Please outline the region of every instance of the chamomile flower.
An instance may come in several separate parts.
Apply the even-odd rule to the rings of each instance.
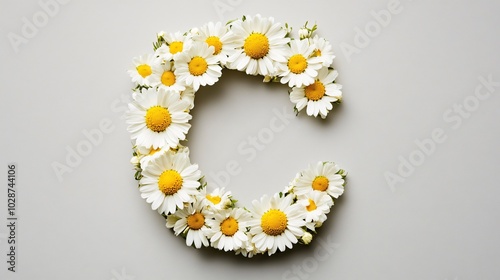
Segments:
[[[195,92],[199,89],[200,86],[212,85],[217,82],[222,73],[222,69],[216,56],[213,54],[214,50],[213,46],[209,47],[206,43],[194,42],[191,48],[185,52],[180,53],[176,59],[174,65],[176,69],[174,73],[180,80],[188,86],[192,86]]]
[[[135,94],[133,102],[129,104],[129,111],[127,116],[128,130],[131,134],[131,138],[136,141],[137,146],[152,147],[155,149],[165,146],[174,148],[179,144],[179,140],[183,140],[190,127],[188,122],[192,117],[186,111],[189,106],[188,102],[181,100],[179,93],[174,91],[156,90],[150,88],[139,94]]]
[[[180,94],[181,99],[186,102],[190,104],[189,105],[188,109],[190,110],[194,108],[194,103],[195,93],[192,87],[186,87],[185,90],[181,91]]]
[[[239,208],[234,208],[230,210],[219,211],[214,214],[212,220],[208,220],[207,223],[211,229],[210,232],[210,242],[213,247],[223,251],[236,250],[246,245],[245,242],[249,240],[245,232],[250,215],[246,210]]]
[[[156,50],[155,54],[165,62],[171,61],[176,59],[179,54],[186,50],[190,48],[192,41],[191,34],[184,35],[180,32],[176,32],[174,33],[170,33],[163,36],[163,37],[167,45],[163,45]]]
[[[134,68],[127,71],[131,77],[133,82],[143,86],[155,86],[158,82],[158,75],[161,71],[161,67],[160,65],[161,61],[151,54],[148,54],[133,58],[133,62]]]
[[[314,50],[314,46],[309,44],[308,40],[293,40],[290,44],[290,48],[287,49],[286,59],[287,59],[286,63],[280,64],[280,71],[279,76],[281,76],[281,84],[287,84],[291,87],[297,86],[298,87],[306,86],[315,82],[315,78],[318,74],[317,70],[318,70],[322,67],[320,59],[311,56]]]
[[[248,16],[243,20],[240,20],[233,23],[231,29],[234,35],[235,48],[228,58],[228,67],[231,69],[236,69],[240,71],[244,71],[250,75],[274,76],[276,71],[275,62],[283,63],[286,62],[285,53],[289,38],[286,37],[287,31],[282,27],[280,23],[275,23],[273,18],[262,18],[259,14],[254,17]]]
[[[232,33],[228,31],[227,27],[220,22],[215,23],[209,22],[201,27],[198,31],[196,35],[193,36],[193,41],[204,42],[211,46],[215,47],[213,53],[221,63],[223,65],[225,65],[227,58],[229,54],[234,48]]]
[[[331,44],[324,38],[317,35],[316,34],[313,38],[309,38],[310,43],[314,46],[314,49],[313,56],[318,58],[318,59],[322,61],[322,65],[327,67],[331,65],[335,56],[333,52]]]
[[[197,193],[197,189],[200,185],[199,179],[201,178],[201,173],[198,169],[198,165],[190,163],[189,158],[186,153],[174,153],[165,151],[161,153],[161,156],[152,160],[142,172],[143,176],[139,183],[140,187],[141,197],[145,199],[147,203],[151,203],[152,210],[158,210],[158,212],[168,214],[173,213],[178,209],[184,209],[184,204],[193,200],[193,196]]]
[[[331,162],[319,162],[312,166],[302,172],[300,177],[296,179],[294,189],[297,196],[306,195],[311,191],[317,191],[324,192],[334,198],[338,198],[344,191],[344,182],[343,175],[339,174],[341,171],[335,163]]]
[[[304,216],[303,206],[299,204],[293,203],[293,197],[289,195],[284,197],[279,197],[276,193],[273,197],[263,196],[260,201],[254,199],[253,204],[252,218],[249,223],[250,228],[250,232],[253,236],[253,241],[257,249],[261,251],[267,251],[269,255],[274,254],[278,248],[282,252],[287,248],[291,249],[298,240],[297,238],[302,236],[304,231],[301,227],[305,225]]]
[[[189,155],[189,149],[190,148],[179,145],[177,149],[175,150],[172,149],[166,145],[165,146],[154,149],[155,148],[151,147],[136,146],[134,150],[137,154],[138,160],[142,169],[146,169],[148,164],[153,160],[159,157],[160,157],[163,152],[178,153],[185,153],[188,157]]]
[[[214,210],[218,210],[227,209],[232,203],[231,199],[232,199],[231,191],[227,191],[223,188],[217,188],[211,192],[207,194],[207,189],[206,187],[200,190],[200,199],[204,205],[206,205],[209,209]]]
[[[169,228],[173,228],[175,235],[186,234],[186,245],[189,246],[193,245],[197,248],[201,248],[202,245],[206,247],[209,246],[208,236],[209,232],[209,228],[207,226],[207,221],[211,218],[207,216],[210,214],[202,207],[200,203],[197,202],[191,203],[186,207],[177,211],[172,215],[170,215],[175,217],[168,219],[168,217],[166,226]]]
[[[180,92],[184,91],[186,88],[184,84],[179,82],[179,81],[174,72],[176,70],[175,69],[172,62],[168,61],[161,65],[161,72],[158,72],[157,76],[159,77],[155,78],[159,81],[158,86],[159,89],[170,90],[172,90]]]
[[[331,102],[340,102],[342,97],[342,91],[341,93],[342,86],[333,82],[338,74],[336,70],[328,69],[327,67],[323,67],[318,71],[318,75],[314,82],[308,86],[296,87],[293,88],[290,94],[290,100],[297,105],[294,106],[299,112],[307,106],[307,115],[317,117],[318,113],[322,118],[326,118],[327,114],[333,107]]]
[[[318,191],[311,191],[307,193],[298,197],[297,204],[302,204],[305,209],[305,215],[306,227],[313,231],[317,227],[321,226],[327,218],[326,214],[330,213],[330,209],[333,205],[333,200],[331,196],[324,192]]]
[[[249,233],[247,233],[247,241],[245,241],[242,247],[238,249],[235,250],[235,254],[237,255],[241,254],[246,257],[251,258],[255,255],[264,253],[255,247],[255,245],[252,240],[254,236]]]

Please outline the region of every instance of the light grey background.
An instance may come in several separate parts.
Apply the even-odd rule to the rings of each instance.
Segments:
[[[0,279],[137,279],[324,279],[498,279],[500,275],[500,214],[498,173],[500,165],[499,132],[500,86],[492,87],[493,92],[483,100],[473,99],[481,77],[500,82],[500,40],[498,33],[500,4],[496,1],[400,1],[398,11],[384,27],[375,22],[373,13],[387,8],[390,0],[338,1],[238,1],[234,0],[162,1],[66,1],[41,25],[30,39],[22,34],[24,18],[31,22],[44,11],[38,1],[2,0],[0,10],[1,32],[0,118],[1,141],[0,260],[4,260],[7,248],[6,209],[6,183],[7,163],[18,163],[18,273],[9,273],[5,261],[0,262]],[[164,227],[164,222],[139,195],[130,162],[131,145],[122,114],[131,85],[127,72],[133,57],[149,52],[157,31],[184,31],[211,21],[226,20],[257,13],[288,23],[297,30],[306,21],[318,23],[320,35],[331,41],[337,55],[333,65],[339,70],[338,82],[344,86],[344,101],[324,121],[301,114],[293,119],[249,162],[237,147],[266,128],[279,111],[293,112],[286,86],[262,84],[261,79],[225,70],[219,84],[198,91],[188,143],[194,160],[205,174],[220,174],[229,161],[238,162],[240,173],[230,177],[230,190],[244,205],[263,195],[281,190],[298,171],[319,160],[333,160],[349,172],[346,192],[336,204],[327,221],[309,247],[301,246],[274,256],[248,259],[210,249],[198,250],[186,247],[183,240]],[[110,122],[111,128],[86,156],[59,180],[52,166],[55,162],[66,164],[68,149],[74,149],[86,140],[84,132],[98,129],[101,121]],[[401,162],[421,153],[415,141],[431,138],[434,129],[441,129],[446,139],[420,161],[411,174],[406,174],[391,188],[384,175],[389,172],[397,175]],[[15,34],[26,39],[16,53],[8,34]],[[455,104],[462,105],[466,101],[471,109],[462,117],[453,111]],[[357,30],[371,29],[369,39],[356,44]],[[350,55],[345,50],[348,44],[359,51]],[[315,250],[323,250],[320,259]]]

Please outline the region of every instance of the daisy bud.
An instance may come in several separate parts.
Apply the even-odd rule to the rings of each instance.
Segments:
[[[304,235],[301,238],[305,245],[309,244],[312,240],[313,238],[312,234],[306,231],[305,233],[304,231]]]
[[[139,164],[139,160],[137,156],[133,156],[130,161],[130,163],[134,165],[135,166]]]
[[[192,35],[195,35],[199,33],[199,29],[195,27],[191,29],[190,32]]]
[[[299,32],[299,37],[301,40],[306,38],[310,37],[309,34],[309,30],[305,28],[300,28],[298,32]]]
[[[266,83],[271,81],[272,79],[272,77],[267,75],[266,75],[263,80],[263,82],[267,82]]]

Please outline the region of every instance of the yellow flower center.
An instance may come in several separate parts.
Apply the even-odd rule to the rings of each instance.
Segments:
[[[161,174],[159,178],[158,185],[159,190],[163,192],[166,195],[172,195],[176,193],[179,189],[181,189],[183,183],[183,179],[182,178],[178,172],[174,170],[166,170]]]
[[[150,149],[149,155],[152,155],[161,150],[161,147],[159,147],[155,149],[152,147]]]
[[[220,203],[221,199],[221,197],[217,196],[212,196],[209,194],[207,195],[206,196],[207,200],[208,200],[214,204],[215,205],[219,203]]]
[[[267,212],[261,217],[261,226],[263,230],[267,235],[276,236],[281,235],[285,230],[287,226],[287,221],[288,223],[287,216],[281,211],[276,209],[272,209]]]
[[[192,75],[197,76],[199,76],[203,74],[207,71],[208,67],[208,65],[205,59],[201,57],[197,56],[194,56],[188,64],[189,71]]]
[[[205,223],[205,218],[201,213],[197,212],[195,212],[195,213],[188,216],[187,219],[187,224],[190,229],[194,230],[198,230],[202,228]]]
[[[163,85],[167,86],[171,86],[171,85],[175,84],[176,80],[176,78],[173,72],[171,71],[166,71],[162,74],[161,79],[161,81]]]
[[[169,50],[171,54],[175,54],[182,51],[183,49],[183,42],[179,41],[173,41],[169,46]]]
[[[222,43],[219,38],[220,37],[215,36],[211,36],[206,39],[206,43],[210,46],[213,46],[214,48],[214,53],[212,54],[216,55],[220,53],[222,49],[223,44]]]
[[[322,54],[320,49],[316,49],[316,51],[315,49],[312,56],[315,57],[320,57],[321,55]]]
[[[316,101],[321,99],[324,95],[326,91],[323,83],[317,80],[313,84],[309,85],[305,88],[305,95],[309,100]]]
[[[260,33],[253,33],[245,39],[244,46],[244,50],[247,56],[248,56],[254,59],[258,59],[262,58],[268,54],[269,50],[269,42],[268,38],[264,35]]]
[[[238,223],[233,217],[229,217],[223,221],[220,226],[220,229],[223,234],[227,236],[232,236],[237,232],[239,228]]]
[[[151,66],[150,66],[146,64],[143,64],[136,67],[136,68],[139,74],[144,78],[145,78],[153,73],[152,72]]]
[[[315,190],[322,191],[328,190],[327,189],[329,185],[329,181],[326,177],[322,176],[318,176],[313,180],[312,184],[312,188]]]
[[[307,211],[313,211],[317,209],[317,207],[315,203],[312,199],[309,199],[309,204],[310,205],[306,206]]]
[[[150,108],[149,108],[146,113],[145,118],[146,126],[151,130],[155,132],[162,132],[166,130],[169,126],[171,123],[171,116],[169,112],[166,108],[159,106],[155,106]]]
[[[304,56],[300,54],[296,54],[291,57],[290,58],[288,61],[288,67],[292,73],[299,74],[304,72],[307,67],[307,61],[305,57],[304,59]]]

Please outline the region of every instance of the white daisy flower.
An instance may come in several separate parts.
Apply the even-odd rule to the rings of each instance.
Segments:
[[[194,108],[195,91],[194,91],[192,87],[186,87],[186,89],[179,93],[182,100],[188,103],[189,105],[188,109],[190,110]]]
[[[209,246],[208,238],[209,230],[207,226],[207,221],[211,218],[207,216],[210,214],[202,207],[200,203],[195,202],[182,209],[179,210],[168,217],[166,226],[169,228],[173,228],[175,235],[184,234],[186,235],[186,245],[190,246],[194,243],[195,248],[201,248],[202,245],[206,247]],[[171,219],[170,216],[174,216]]]
[[[284,84],[288,83],[289,87],[297,86],[298,87],[306,86],[314,83],[315,79],[318,74],[317,70],[318,70],[322,67],[321,63],[322,61],[316,57],[310,57],[314,51],[314,46],[309,44],[308,40],[293,40],[290,44],[290,48],[287,49],[286,58],[286,63],[280,64],[280,72],[278,76],[282,77],[280,81]]]
[[[190,48],[192,41],[191,34],[184,35],[180,32],[176,32],[174,33],[170,33],[163,36],[163,37],[167,45],[163,45],[156,50],[155,55],[162,59],[165,62],[171,61],[176,59],[179,54],[185,51]]]
[[[280,23],[275,23],[273,18],[262,18],[259,14],[254,17],[247,16],[245,20],[240,20],[233,23],[231,29],[234,35],[235,48],[232,53],[228,58],[228,68],[243,71],[250,75],[274,76],[276,71],[275,61],[281,63],[286,62],[285,55],[287,44],[290,40],[286,37],[287,31],[282,27]]]
[[[220,210],[228,208],[231,204],[232,203],[231,199],[232,199],[231,191],[227,191],[226,192],[224,188],[217,188],[211,192],[207,194],[207,188],[205,187],[200,190],[200,200],[210,209]]]
[[[326,68],[328,67],[323,67],[318,71],[318,75],[314,82],[307,86],[293,88],[290,94],[290,100],[297,105],[294,106],[299,112],[307,106],[307,115],[317,117],[318,113],[322,118],[326,118],[327,114],[333,107],[331,102],[340,102],[342,97],[342,91],[341,93],[342,86],[338,84],[334,83],[334,81],[338,75],[337,71]]]
[[[141,197],[145,199],[147,203],[151,203],[152,209],[165,214],[173,213],[178,209],[184,209],[184,203],[193,201],[193,196],[197,193],[197,189],[200,185],[199,179],[201,178],[201,173],[198,169],[198,165],[190,163],[189,159],[186,153],[173,153],[165,151],[159,157],[152,160],[142,172],[143,176],[139,183],[140,187]]]
[[[337,198],[344,193],[344,180],[342,175],[338,174],[340,170],[336,164],[332,162],[318,162],[316,165],[312,166],[302,172],[302,176],[296,180],[294,189],[297,196],[306,195],[313,190],[327,193],[329,195],[334,198]]]
[[[314,49],[313,56],[316,57],[322,61],[323,66],[329,66],[333,63],[333,59],[335,58],[331,44],[324,38],[320,37],[317,35],[313,36],[315,37],[309,39],[312,46],[313,45],[314,45]]]
[[[270,197],[264,195],[260,201],[254,200],[253,205],[252,218],[248,224],[251,228],[250,232],[253,236],[253,241],[257,249],[261,251],[267,251],[269,255],[275,254],[276,250],[284,251],[286,247],[290,249],[298,240],[297,238],[302,236],[304,231],[301,227],[305,225],[303,206],[299,204],[293,204],[293,197],[289,195],[281,198],[277,195]]]
[[[185,153],[188,157],[189,155],[189,149],[190,148],[179,145],[177,149],[178,150],[172,150],[169,146],[165,145],[165,146],[157,148],[150,147],[136,146],[134,150],[137,154],[138,162],[143,170],[148,167],[146,166],[153,160],[159,157],[160,157],[163,152],[178,153]]]
[[[204,42],[211,46],[215,47],[213,53],[221,63],[223,66],[226,62],[227,58],[230,53],[234,48],[232,33],[228,31],[227,27],[220,22],[215,23],[209,22],[203,26],[199,29],[197,34],[193,36],[193,41]]]
[[[211,229],[209,234],[212,247],[225,251],[236,250],[245,246],[248,239],[246,232],[247,225],[250,215],[246,210],[239,208],[234,208],[230,210],[219,211],[215,213],[212,220],[208,220],[207,223]]]
[[[161,61],[151,54],[146,54],[148,55],[144,55],[137,57],[133,58],[133,62],[134,68],[127,71],[132,78],[132,82],[145,86],[153,86],[157,84],[159,79],[158,78],[158,74],[161,73],[161,67],[160,65]]]
[[[188,102],[181,100],[179,93],[172,91],[148,89],[140,93],[133,95],[134,101],[129,104],[129,111],[127,116],[128,130],[131,134],[131,138],[136,141],[137,146],[152,147],[156,149],[166,145],[169,147],[174,148],[179,144],[179,140],[183,140],[191,125],[187,123],[192,117],[186,111],[190,105]]]
[[[180,80],[180,82],[184,82],[187,86],[192,86],[195,92],[199,89],[200,86],[211,85],[218,81],[219,78],[222,74],[222,69],[216,56],[213,54],[214,50],[213,46],[209,47],[206,43],[194,42],[191,48],[185,52],[180,53],[176,59],[174,65],[176,69],[175,74]]]
[[[306,227],[313,231],[316,227],[320,227],[327,218],[326,214],[330,213],[330,209],[333,205],[333,200],[331,196],[324,192],[318,191],[311,191],[306,194],[299,196],[296,203],[303,205],[306,214],[305,215]]]
[[[252,240],[253,237],[254,236],[249,233],[247,233],[247,241],[245,241],[242,247],[238,249],[235,250],[235,254],[237,255],[241,254],[246,257],[248,258],[252,258],[253,256],[258,254],[262,254],[263,252],[259,250],[255,247],[255,245]]]
[[[173,62],[169,61],[168,61],[161,65],[161,71],[156,74],[157,75],[156,80],[158,81],[158,85],[157,85],[159,89],[170,90],[172,90],[180,92],[184,91],[186,88],[184,84],[179,82],[179,81],[174,73],[175,69],[173,66]]]

